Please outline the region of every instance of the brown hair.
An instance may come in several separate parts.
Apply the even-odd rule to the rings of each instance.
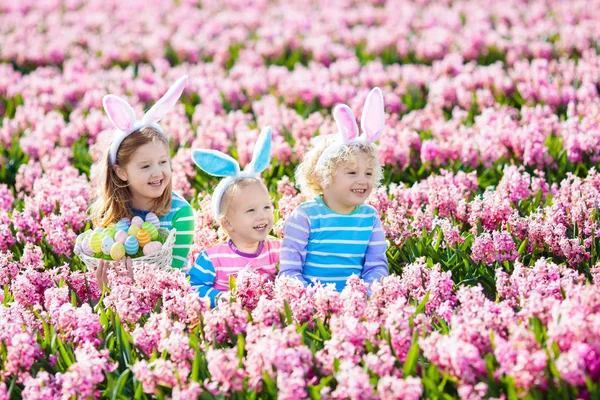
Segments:
[[[98,162],[99,177],[99,185],[89,210],[91,219],[95,227],[104,227],[125,217],[132,217],[130,201],[131,197],[127,182],[119,178],[109,160],[110,144]],[[164,134],[151,127],[145,127],[132,133],[125,138],[119,147],[116,158],[116,165],[123,167],[130,161],[132,155],[140,146],[157,141],[169,146],[168,140]],[[160,216],[168,213],[171,207],[172,195],[172,181],[169,181],[162,195],[156,199],[152,207],[151,211]]]

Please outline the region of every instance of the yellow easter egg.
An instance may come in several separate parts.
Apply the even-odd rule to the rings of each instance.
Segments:
[[[100,253],[102,249],[101,247],[102,245],[102,240],[103,238],[101,233],[96,232],[91,235],[89,243],[89,248],[95,253]]]
[[[142,247],[151,242],[151,238],[149,232],[144,229],[140,229],[137,234],[136,237],[137,238],[139,243]]]
[[[128,230],[128,234],[131,236],[136,236],[138,233],[140,229],[140,227],[132,224],[129,228]]]
[[[112,246],[110,250],[110,255],[113,260],[118,260],[122,259],[125,255],[125,248],[123,244],[119,242],[115,242]]]

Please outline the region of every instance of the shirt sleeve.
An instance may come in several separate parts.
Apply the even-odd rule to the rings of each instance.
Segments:
[[[279,276],[283,276],[296,277],[302,282],[305,287],[310,283],[304,278],[302,273],[306,255],[310,230],[310,221],[308,216],[301,208],[297,208],[287,220],[284,227],[284,237],[280,251],[280,269]]]
[[[190,285],[196,290],[200,297],[208,297],[211,303],[211,307],[215,307],[216,299],[221,292],[213,287],[216,279],[216,270],[206,251],[199,254],[193,266],[186,271],[186,273],[190,278]]]
[[[365,256],[365,260],[361,277],[365,282],[369,284],[369,296],[371,293],[373,282],[378,281],[389,275],[388,262],[386,254],[387,246],[381,222],[378,216],[376,216],[373,230],[369,242]]]
[[[187,265],[188,261],[187,257],[194,238],[194,218],[192,206],[186,204],[186,206],[184,206],[175,213],[172,222],[172,228],[177,229],[173,251],[173,255],[172,268],[181,268]]]

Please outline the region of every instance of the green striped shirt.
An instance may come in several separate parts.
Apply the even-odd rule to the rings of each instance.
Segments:
[[[179,269],[187,265],[188,261],[187,257],[194,238],[194,216],[193,209],[189,203],[181,196],[173,191],[171,208],[168,214],[159,217],[161,228],[170,229],[177,229],[173,253],[172,267]],[[148,211],[132,209],[132,213],[144,219]]]

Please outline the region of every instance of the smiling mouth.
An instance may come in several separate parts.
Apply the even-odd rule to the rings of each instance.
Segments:
[[[163,180],[164,179],[159,179],[161,180],[152,181],[148,183],[149,186],[154,187],[158,187],[162,186]]]
[[[261,224],[253,227],[255,228],[253,229],[260,231],[265,230],[267,226],[267,224]]]
[[[366,189],[352,189],[351,191],[356,194],[360,195],[364,195],[366,193]]]

